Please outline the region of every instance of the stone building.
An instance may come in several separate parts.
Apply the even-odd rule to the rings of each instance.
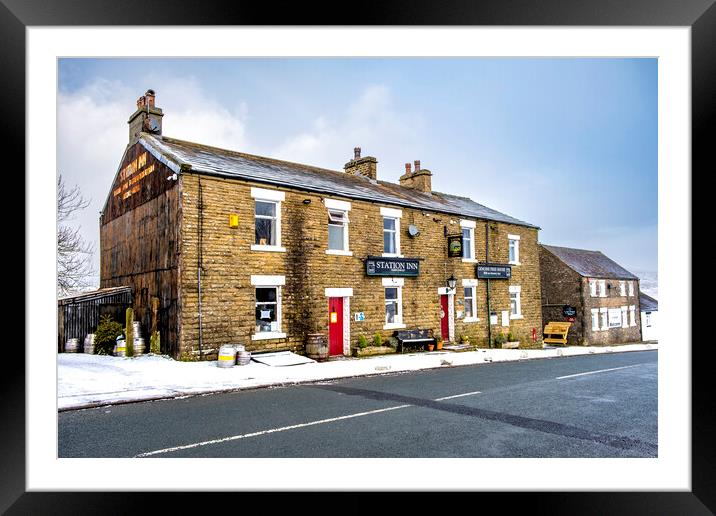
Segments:
[[[146,332],[160,330],[162,351],[176,357],[215,357],[220,344],[242,343],[251,351],[288,350],[304,352],[307,333],[328,333],[331,355],[346,355],[362,333],[370,340],[377,332],[387,339],[398,329],[430,329],[452,342],[466,335],[472,344],[488,346],[488,335],[511,331],[526,346],[541,346],[541,309],[538,227],[478,204],[468,198],[432,191],[433,173],[416,162],[406,165],[398,184],[379,180],[377,158],[362,155],[358,147],[340,172],[192,143],[162,136],[162,111],[156,107],[151,89],[137,101],[137,109],[130,118],[129,143],[122,158],[100,219],[101,287],[128,285],[133,287],[135,312]],[[455,255],[448,257],[448,240]]]
[[[540,261],[542,301],[542,316],[544,324],[553,321],[572,321],[568,336],[568,345],[604,345],[617,343],[641,341],[641,331],[639,301],[639,278],[600,252],[554,246],[540,245]]]

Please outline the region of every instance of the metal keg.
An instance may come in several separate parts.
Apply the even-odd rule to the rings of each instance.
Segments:
[[[251,360],[251,356],[250,352],[246,351],[244,347],[240,345],[240,349],[238,351],[237,358],[237,362],[239,366],[247,365]]]
[[[219,351],[217,363],[217,367],[224,368],[228,368],[234,366],[236,362],[236,349],[234,345],[222,345]]]
[[[146,349],[146,345],[144,337],[135,337],[134,340],[134,354],[135,356],[140,355],[145,353]]]
[[[84,345],[83,350],[85,354],[94,354],[95,340],[95,334],[91,333],[92,334],[87,334],[84,340]]]
[[[126,341],[123,339],[119,340],[118,340],[116,345],[115,346],[114,351],[114,355],[117,356],[122,357],[126,357]]]
[[[77,338],[69,338],[71,339],[67,339],[65,346],[65,352],[68,353],[77,353],[78,351],[79,343],[79,339]]]

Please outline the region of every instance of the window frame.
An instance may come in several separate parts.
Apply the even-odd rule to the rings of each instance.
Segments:
[[[510,309],[510,319],[523,319],[524,316],[521,310],[521,286],[511,285],[509,287]],[[515,301],[516,310],[516,314],[512,314],[512,298],[513,294],[516,294]]]
[[[383,329],[400,329],[405,328],[403,309],[403,298],[402,289],[404,285],[403,278],[383,278],[382,284],[383,290],[384,322]],[[386,296],[388,288],[395,288],[397,293],[397,298],[395,301],[397,307],[397,311],[394,318],[394,322],[390,323],[387,322],[387,312],[388,300]]]
[[[474,279],[462,279],[463,293],[463,297],[464,307],[468,306],[467,305],[467,299],[471,299],[472,316],[468,317],[467,318],[466,314],[462,321],[466,323],[476,322],[480,321],[477,310],[478,310],[477,301],[477,288],[478,280]],[[472,298],[465,298],[465,289],[470,289],[472,293]]]
[[[591,308],[592,326],[592,332],[601,331],[600,322],[599,317],[600,319],[600,310],[597,308],[593,308],[592,310]]]
[[[402,210],[390,208],[381,207],[380,212],[383,219],[382,229],[383,241],[383,250],[382,257],[404,257],[401,253],[400,224],[402,216]],[[395,222],[395,230],[386,230],[394,232],[395,253],[390,253],[385,251],[385,219],[393,219]]]
[[[476,256],[475,235],[476,221],[464,220],[460,220],[461,234],[463,238],[463,243],[462,241],[463,249],[462,262],[469,263],[477,263]],[[468,230],[468,238],[470,242],[470,252],[469,256],[465,256],[465,239],[464,232]]]
[[[633,297],[635,294],[634,295],[635,290],[634,281],[629,281],[628,290],[628,295],[629,297]]]
[[[626,281],[621,280],[619,281],[620,293],[620,297],[626,297],[627,295]]]
[[[251,196],[254,201],[254,243],[249,247],[253,251],[285,252],[286,250],[281,244],[282,240],[281,235],[282,204],[285,199],[285,193],[280,191],[251,187]],[[257,218],[264,219],[271,219],[275,220],[275,224],[276,244],[255,244],[256,236],[256,222]],[[271,203],[275,205],[275,217],[256,214],[256,202]]]
[[[515,265],[521,265],[520,258],[520,235],[508,234],[508,264]],[[514,249],[514,260],[510,260],[509,256],[511,247],[515,248]]]
[[[634,305],[630,305],[629,308],[629,327],[633,327],[637,326],[636,317],[636,306]]]
[[[279,331],[256,331],[254,325],[254,332],[251,336],[251,341],[260,340],[265,340],[286,338],[287,334],[283,330],[282,312],[283,296],[283,288],[285,285],[285,276],[275,276],[251,275],[251,284],[254,289],[254,312],[259,304],[268,304],[266,303],[259,303],[257,296],[257,289],[262,288],[272,288],[276,289],[276,320]]]

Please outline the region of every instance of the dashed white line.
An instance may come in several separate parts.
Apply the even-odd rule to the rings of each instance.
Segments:
[[[204,446],[264,435],[274,433],[323,424],[380,413],[406,408],[413,405],[408,404],[352,414],[333,418],[329,418],[315,421],[271,429],[245,434],[238,435],[173,447],[142,453],[134,456],[137,458],[146,457],[189,449]],[[470,392],[436,399],[432,401],[439,401],[478,394],[480,394],[480,391]]]
[[[611,371],[618,370],[635,367],[645,364],[637,364],[633,365],[620,367],[586,372],[563,376],[556,377],[557,380],[561,379],[570,378],[581,376],[594,374]]]

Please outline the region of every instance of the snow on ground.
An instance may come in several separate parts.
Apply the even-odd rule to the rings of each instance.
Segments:
[[[219,368],[216,361],[188,362],[176,361],[167,356],[147,355],[132,358],[97,355],[65,353],[58,354],[58,410],[122,402],[169,398],[205,393],[342,378],[375,374],[403,372],[425,369],[505,361],[653,349],[659,349],[657,344],[628,344],[609,347],[573,347],[526,350],[512,349],[492,349],[464,352],[443,351],[385,355],[358,359],[345,359],[278,367],[251,361],[248,365]]]

